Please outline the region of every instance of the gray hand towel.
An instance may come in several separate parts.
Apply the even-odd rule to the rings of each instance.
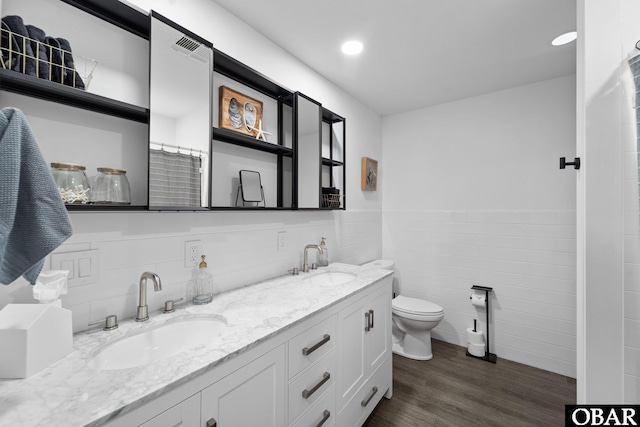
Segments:
[[[51,173],[40,152],[26,117],[19,109],[5,108],[0,111],[0,283],[8,285],[22,275],[33,285],[43,266],[45,257],[72,235],[72,229],[67,212]]]
[[[49,47],[48,50],[50,61],[52,65],[50,76],[51,81],[59,83],[64,83],[64,76],[62,64],[62,56],[60,44],[58,40],[54,37],[46,36],[45,41]]]
[[[75,69],[75,65],[70,44],[69,41],[63,38],[57,38],[61,48],[63,50],[62,55],[63,62],[65,67],[63,72],[64,76],[64,84],[70,86],[80,89],[84,90],[85,88],[84,82],[79,74]]]
[[[37,73],[38,77],[48,80],[49,78],[49,61],[47,52],[49,48],[45,42],[46,33],[41,29],[32,25],[25,25],[31,39],[32,50],[38,60],[37,63]]]
[[[24,55],[18,55],[18,60],[16,63],[16,68],[13,68],[14,71],[18,71],[29,75],[36,76],[36,67],[35,56],[33,52],[31,44],[28,39],[29,35],[26,27],[21,16],[10,15],[2,18],[2,20],[13,33],[13,35],[17,44],[18,51]],[[17,46],[13,46],[15,50]]]

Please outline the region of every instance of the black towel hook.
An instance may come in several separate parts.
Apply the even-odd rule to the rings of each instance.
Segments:
[[[640,39],[635,45],[636,49],[640,50]]]

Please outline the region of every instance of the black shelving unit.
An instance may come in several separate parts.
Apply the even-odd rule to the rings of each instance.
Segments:
[[[37,77],[6,69],[0,69],[0,90],[18,94],[33,98],[56,103],[144,124],[149,124],[149,109],[88,92],[59,83],[42,79]],[[87,14],[110,23],[119,28],[123,29],[136,36],[149,40],[150,34],[150,21],[149,16],[136,10],[117,0],[61,0],[62,2],[79,9]],[[149,207],[142,205],[99,205],[87,204],[85,205],[65,205],[69,211],[84,212],[107,211],[145,211]]]
[[[342,182],[343,187],[346,187],[346,167],[345,163],[346,159],[345,143],[346,137],[346,119],[343,117],[323,107],[322,110],[322,121],[328,124],[331,130],[329,134],[330,136],[329,140],[330,154],[330,158],[322,157],[322,166],[331,168],[342,167]],[[342,137],[343,145],[341,155],[343,161],[334,160],[334,139],[333,124],[342,123]],[[342,202],[340,208],[324,208],[322,209],[337,210],[346,210],[346,188],[342,188]],[[330,187],[335,186],[333,170],[330,170]]]
[[[242,207],[212,206],[212,210],[291,210],[296,208],[294,202],[292,206],[284,207],[284,158],[294,158],[294,149],[284,146],[284,122],[283,117],[285,105],[293,108],[293,92],[221,51],[214,48],[214,72],[226,77],[246,87],[256,91],[272,99],[277,102],[277,120],[278,138],[277,143],[266,142],[232,130],[214,127],[212,140],[275,155],[276,159],[277,181],[277,207]],[[297,179],[294,173],[292,187]]]

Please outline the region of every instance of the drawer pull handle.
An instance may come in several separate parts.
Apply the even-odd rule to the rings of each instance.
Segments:
[[[365,332],[369,332],[371,328],[370,315],[370,311],[364,312],[366,325],[365,328]]]
[[[373,329],[374,327],[374,310],[372,309],[369,310],[370,316],[369,315],[370,323],[370,329]]]
[[[302,394],[303,398],[307,399],[312,395],[325,383],[330,379],[330,373],[326,371],[323,375],[323,379],[319,382],[310,390],[303,390]]]
[[[362,400],[361,405],[362,407],[366,407],[373,397],[374,397],[378,390],[377,386],[374,386],[372,389],[371,393],[366,399]]]
[[[329,334],[324,334],[323,339],[311,347],[309,348],[306,347],[302,349],[302,354],[306,356],[312,353],[320,347],[329,341],[331,337],[330,336]]]
[[[323,418],[321,420],[315,427],[320,427],[325,424],[325,422],[329,419],[331,414],[329,410],[324,410],[323,414]]]
[[[212,416],[206,423],[206,427],[217,427],[217,423],[215,419]]]

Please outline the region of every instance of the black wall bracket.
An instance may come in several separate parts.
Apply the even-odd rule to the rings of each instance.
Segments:
[[[573,165],[576,170],[580,169],[581,164],[580,160],[581,159],[576,157],[573,162],[567,162],[565,157],[561,157],[560,160],[560,169],[565,169],[567,165],[568,166],[569,166]]]

